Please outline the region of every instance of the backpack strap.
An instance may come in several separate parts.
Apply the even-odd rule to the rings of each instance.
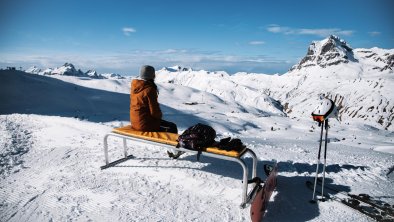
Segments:
[[[200,157],[202,153],[202,151],[200,149],[197,154],[197,161],[200,161]]]

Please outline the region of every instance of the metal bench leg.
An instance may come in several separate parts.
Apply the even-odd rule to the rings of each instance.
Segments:
[[[127,147],[126,140],[127,139],[123,138],[123,142],[124,152],[124,157],[127,158],[128,157],[127,152]]]
[[[252,178],[255,178],[257,175],[257,157],[255,153],[251,150],[248,150],[248,152],[252,158],[253,159],[252,172]]]
[[[106,166],[109,162],[108,153],[108,140],[107,142],[108,136],[111,134],[106,134],[104,137],[104,148],[105,162]]]
[[[242,166],[243,170],[243,182],[242,199],[242,203],[241,205],[245,203],[247,198],[248,184],[248,169],[243,160],[239,159],[237,159],[237,162]]]
[[[242,202],[240,206],[242,209],[246,207],[248,203],[247,204],[248,198],[248,193],[247,195],[248,189],[248,172],[249,172],[247,167],[243,160],[239,158],[237,162],[239,162],[243,168],[244,173],[243,174],[243,184],[244,182],[243,189]],[[248,149],[245,154],[248,153],[252,158],[252,175],[251,179],[257,177],[257,157],[255,153],[251,150]],[[254,188],[255,187],[251,188],[254,189]]]
[[[126,161],[134,156],[132,155],[128,156],[127,151],[127,138],[111,133],[109,133],[104,136],[104,151],[105,161],[105,165],[100,167],[102,170],[110,167],[125,161]],[[108,147],[108,137],[111,136],[121,138],[123,139],[124,154],[124,158],[119,159],[113,162],[110,162],[109,160]]]

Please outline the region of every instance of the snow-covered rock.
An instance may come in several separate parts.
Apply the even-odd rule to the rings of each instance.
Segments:
[[[386,50],[375,47],[371,49],[356,49],[355,52],[357,55],[359,60],[362,60],[362,63],[369,64],[369,68],[374,70],[377,71],[394,70],[394,51],[392,50]]]
[[[40,74],[42,72],[41,69],[35,66],[33,66],[31,67],[26,70],[25,71],[25,72],[33,74]]]
[[[291,70],[305,68],[303,67],[316,66],[324,67],[328,66],[337,65],[341,63],[347,63],[350,61],[355,61],[352,48],[343,40],[336,36],[332,35],[327,38],[321,41],[316,41],[312,42],[308,49],[307,54],[300,62],[291,68]]]
[[[100,74],[103,78],[108,79],[125,79],[125,77],[119,74],[111,73],[103,73],[105,74]]]
[[[193,69],[189,67],[184,67],[177,65],[176,66],[168,67],[164,67],[161,69],[159,70],[162,71],[174,72],[189,71],[193,71]]]
[[[91,78],[99,79],[104,78],[103,76],[99,74],[94,70],[87,70],[89,71],[85,72],[85,75],[89,76]]]
[[[79,68],[77,71],[73,64],[69,63],[65,63],[63,66],[55,68],[52,72],[51,74],[56,75],[60,75],[77,76],[84,76],[85,74]]]
[[[39,74],[46,75],[51,75],[53,71],[53,69],[51,68],[46,68],[46,69],[40,72]]]

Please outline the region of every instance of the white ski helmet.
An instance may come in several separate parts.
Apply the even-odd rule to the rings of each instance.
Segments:
[[[312,117],[314,121],[321,122],[329,118],[337,118],[338,112],[337,108],[332,100],[324,97],[322,96],[320,96],[320,102],[319,104],[312,113]]]

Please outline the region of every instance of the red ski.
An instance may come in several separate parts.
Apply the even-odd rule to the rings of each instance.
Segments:
[[[252,222],[258,222],[262,221],[263,218],[268,205],[269,200],[276,186],[277,182],[277,164],[275,164],[270,171],[268,177],[263,185],[260,184],[255,186],[259,186],[259,190],[257,192],[256,196],[253,201],[251,205],[250,211],[251,217]]]

